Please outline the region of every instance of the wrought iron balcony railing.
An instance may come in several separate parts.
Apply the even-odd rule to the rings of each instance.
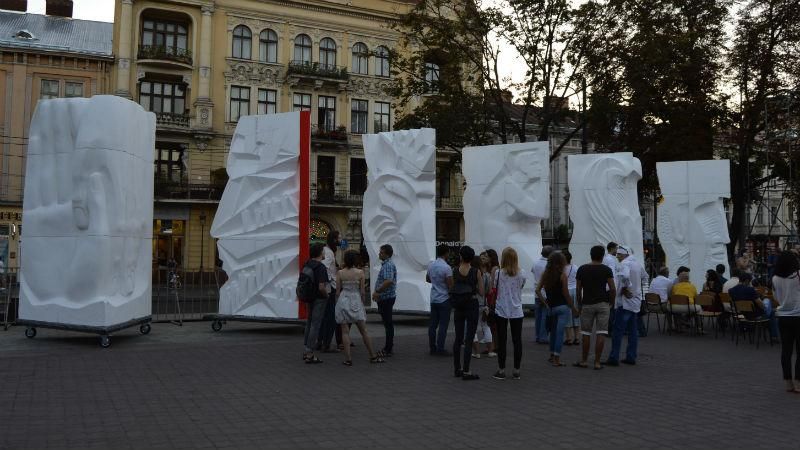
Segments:
[[[191,50],[172,46],[146,45],[140,45],[139,48],[137,58],[140,59],[149,59],[173,61],[190,65],[193,63]]]
[[[317,63],[319,62],[310,62],[294,60],[289,63],[287,75],[302,75],[325,78],[330,78],[340,80],[348,80],[349,78],[348,68],[339,66]]]
[[[319,205],[336,205],[357,206],[361,206],[363,202],[363,194],[350,193],[348,190],[341,190],[327,189],[311,188],[311,203]]]

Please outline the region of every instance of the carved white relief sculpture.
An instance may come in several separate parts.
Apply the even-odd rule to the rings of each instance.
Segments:
[[[77,326],[108,327],[151,315],[151,280],[153,193],[153,159],[155,140],[155,116],[135,103],[117,96],[97,96],[90,98],[40,100],[31,122],[27,160],[23,214],[24,244],[21,265],[20,319]]]
[[[499,256],[507,245],[513,247],[518,253],[520,267],[527,273],[540,255],[542,246],[541,221],[549,216],[550,204],[549,165],[549,142],[530,142],[526,143],[464,148],[462,155],[462,171],[467,185],[463,199],[466,241],[477,253],[490,248],[495,249]],[[523,290],[523,303],[534,302],[533,290]]]
[[[638,204],[637,185],[642,176],[641,162],[629,152],[583,155],[568,155],[569,213],[573,226],[573,233],[569,248],[573,256],[573,264],[580,265],[590,261],[590,250],[592,246],[599,245],[605,246],[612,241],[629,247],[640,262],[644,263],[642,219]]]
[[[364,195],[362,219],[362,229],[371,264],[371,281],[375,282],[380,268],[379,249],[382,244],[390,244],[393,248],[398,280],[395,310],[404,311],[430,311],[429,299],[430,285],[425,282],[425,274],[428,266],[435,258],[435,129],[419,129],[413,130],[389,132],[363,136],[364,151],[368,169],[368,187]]]
[[[657,232],[661,245],[665,252],[670,274],[675,277],[678,267],[683,266],[690,268],[690,278],[692,283],[699,288],[704,284],[706,271],[722,263],[726,268],[726,274],[729,273],[726,244],[729,243],[728,225],[724,210],[723,199],[730,197],[730,165],[728,160],[707,160],[657,163],[657,173],[663,200],[659,203],[657,213]]]
[[[225,315],[247,316],[265,318],[298,318],[298,306],[295,291],[299,270],[299,210],[300,182],[299,176],[300,137],[300,112],[254,116],[241,116],[231,142],[227,165],[229,178],[211,228],[211,235],[216,238],[220,259],[229,278],[220,290],[219,313]]]

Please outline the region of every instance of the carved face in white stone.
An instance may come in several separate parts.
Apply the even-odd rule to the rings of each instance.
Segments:
[[[97,302],[107,302],[116,306],[149,293],[152,225],[154,116],[132,102],[118,97],[98,96],[89,99],[52,100],[40,102],[32,122],[26,178],[24,209],[23,294],[28,305],[52,304],[70,310]],[[103,320],[102,315],[89,319]]]
[[[727,265],[727,255],[726,244],[730,242],[724,208],[723,199],[729,196],[729,162],[725,160],[701,161],[658,163],[657,169],[663,200],[658,209],[658,236],[665,251],[670,268],[674,270],[682,264],[691,268],[692,282],[696,284],[702,283],[705,271],[715,268],[717,264]]]
[[[512,152],[508,157],[503,169],[508,176],[508,181],[505,185],[505,201],[512,213],[508,219],[515,220],[521,220],[540,219],[548,216],[549,200],[549,190],[541,186],[542,181],[547,179],[549,167],[541,163],[542,159],[538,153],[527,150]]]

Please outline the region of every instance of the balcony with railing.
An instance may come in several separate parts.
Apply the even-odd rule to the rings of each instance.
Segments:
[[[446,210],[459,211],[463,210],[462,197],[458,196],[453,196],[443,197],[436,195],[436,208],[442,210]]]
[[[156,124],[159,129],[167,129],[188,130],[190,127],[190,116],[185,114],[157,112],[156,115]]]
[[[193,63],[192,54],[191,50],[184,48],[160,45],[140,45],[137,54],[137,59],[141,62],[151,61],[156,62],[177,63],[178,65],[191,67]]]
[[[347,128],[343,126],[333,127],[322,125],[312,124],[311,133],[312,144],[331,144],[341,146],[346,146],[350,135],[347,131]]]
[[[293,60],[289,64],[287,75],[299,75],[312,77],[327,78],[339,80],[349,80],[349,74],[346,67],[305,61]]]
[[[361,206],[363,203],[363,194],[350,193],[348,190],[321,189],[312,186],[311,193],[311,203],[314,205],[352,206]]]

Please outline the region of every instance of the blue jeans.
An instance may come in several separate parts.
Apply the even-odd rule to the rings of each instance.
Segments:
[[[560,355],[562,349],[564,338],[564,331],[568,324],[571,325],[572,318],[571,309],[566,305],[560,305],[550,309],[550,316],[555,318],[551,328],[549,337],[550,341],[550,353],[557,355]]]
[[[546,328],[547,320],[548,310],[544,303],[537,299],[535,307],[535,334],[537,343],[548,343],[548,332]]]
[[[626,359],[630,361],[635,361],[637,357],[638,341],[637,313],[632,312],[621,308],[616,308],[614,312],[614,318],[612,344],[612,349],[608,358],[611,361],[619,361],[619,354],[623,336],[627,330],[628,336],[628,344],[626,350]]]
[[[431,303],[431,308],[429,328],[428,332],[430,352],[444,352],[447,332],[452,308],[449,300],[441,303]]]
[[[764,316],[769,319],[769,333],[771,338],[777,338],[779,334],[778,320],[775,314],[775,310],[772,305],[772,302],[768,299],[764,299],[762,303],[763,304],[765,313]]]

